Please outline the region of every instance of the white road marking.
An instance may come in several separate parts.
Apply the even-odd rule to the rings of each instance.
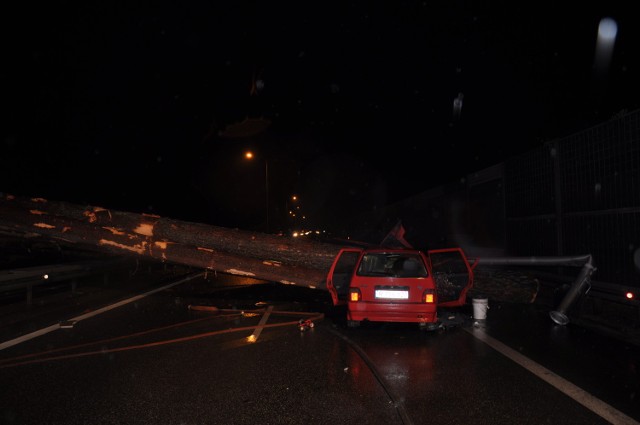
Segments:
[[[138,300],[154,293],[162,291],[195,278],[204,275],[204,272],[201,272],[164,286],[145,293],[130,298],[85,314],[66,320],[69,321],[77,322],[97,315]],[[37,337],[59,329],[61,328],[60,323],[50,326],[13,339],[2,343],[0,343],[0,350],[2,350]]]
[[[640,425],[639,422],[621,412],[556,374],[490,336],[481,328],[474,327],[473,329],[463,328],[467,332],[526,369],[587,408],[611,423],[615,425]]]

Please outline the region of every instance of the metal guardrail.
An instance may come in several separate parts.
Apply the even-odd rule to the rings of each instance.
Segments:
[[[579,298],[569,312],[572,321],[575,325],[593,330],[631,344],[640,346],[640,289],[636,286],[622,285],[614,283],[592,280],[587,290]],[[550,291],[547,293],[549,305],[553,308],[558,300],[557,296],[563,296],[569,289],[571,284],[576,279],[567,275],[535,269],[537,270],[528,270]],[[631,294],[628,298],[627,294]]]
[[[640,307],[640,289],[636,286],[623,285],[595,280],[590,280],[590,288],[586,291],[584,295],[593,298],[616,302],[622,304]],[[532,272],[534,276],[551,284],[562,285],[570,284],[575,279],[564,275],[544,272],[536,270]],[[627,297],[627,294],[632,294],[631,297]]]
[[[542,266],[566,266],[581,267],[580,272],[564,297],[558,308],[549,312],[550,317],[557,325],[565,325],[569,323],[568,310],[579,297],[589,289],[592,275],[596,269],[591,255],[578,255],[580,256],[530,257],[508,257],[478,258],[473,261],[472,265],[474,268],[480,265],[497,266],[529,266],[533,267]]]
[[[70,288],[72,292],[76,292],[77,279],[105,272],[110,269],[124,265],[127,259],[113,259],[115,260],[89,261],[77,263],[45,265],[25,268],[4,270],[0,270],[0,292],[6,292],[26,290],[26,298],[27,304],[31,305],[33,298],[33,289],[37,286],[48,285],[60,282],[70,281]]]

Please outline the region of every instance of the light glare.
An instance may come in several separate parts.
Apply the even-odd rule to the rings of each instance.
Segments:
[[[615,20],[609,17],[601,19],[599,24],[598,31],[598,37],[605,41],[611,42],[616,39],[617,33],[617,24]]]
[[[617,22],[609,17],[601,19],[598,28],[598,35],[597,37],[594,64],[595,71],[600,78],[603,78],[607,73],[612,59],[615,42],[617,34]]]

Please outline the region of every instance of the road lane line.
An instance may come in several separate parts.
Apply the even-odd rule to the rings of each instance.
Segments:
[[[180,280],[145,293],[130,298],[85,314],[69,319],[69,321],[77,322],[97,315],[138,300],[145,297],[172,287],[200,276],[204,276],[204,272],[200,272]],[[59,329],[60,329],[60,323],[50,326],[13,339],[2,343],[0,343],[0,350],[2,350],[37,337]]]
[[[464,330],[521,366],[548,383],[560,391],[611,423],[615,425],[640,425],[639,422],[621,412],[570,382],[518,352],[514,350],[497,340],[488,335],[483,329],[475,327],[471,330],[465,327]]]
[[[253,333],[247,339],[248,342],[256,342],[264,327],[273,309],[273,305],[270,305],[262,317]]]
[[[60,324],[56,324],[45,328],[41,329],[11,340],[1,343],[0,344],[0,350],[16,345],[23,342],[59,329],[60,329]]]

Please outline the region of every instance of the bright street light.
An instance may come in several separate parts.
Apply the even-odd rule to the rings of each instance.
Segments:
[[[266,219],[266,232],[269,233],[269,200],[268,167],[268,162],[265,158],[265,187]],[[254,155],[251,151],[247,151],[244,155],[246,159],[250,160],[254,160]]]

